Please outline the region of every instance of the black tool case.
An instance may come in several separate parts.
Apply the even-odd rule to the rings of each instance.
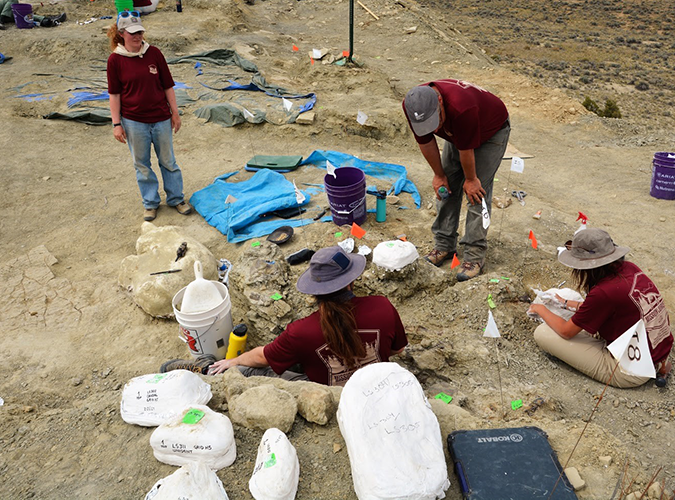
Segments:
[[[447,437],[448,448],[453,460],[464,498],[468,500],[547,500],[576,500],[577,496],[563,473],[551,497],[551,493],[562,469],[555,453],[549,444],[546,433],[537,427],[520,427],[503,429],[463,430],[453,432]]]

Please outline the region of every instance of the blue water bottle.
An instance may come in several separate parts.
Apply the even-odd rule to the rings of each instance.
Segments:
[[[387,194],[385,190],[379,190],[376,195],[377,200],[376,205],[376,221],[382,223],[380,222],[385,222],[386,218],[386,200]]]

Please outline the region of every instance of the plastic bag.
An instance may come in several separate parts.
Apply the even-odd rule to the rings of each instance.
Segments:
[[[220,479],[208,466],[200,462],[191,462],[180,468],[172,474],[158,481],[146,495],[144,500],[229,500],[226,492]]]
[[[415,261],[419,256],[417,249],[413,244],[407,241],[396,240],[380,242],[373,251],[373,263],[390,271],[399,270]]]
[[[418,381],[411,373],[395,363],[374,363],[359,369],[347,382],[342,392],[337,415],[339,427],[347,445],[355,491],[360,500],[431,500],[445,498],[445,491],[450,485],[447,474],[447,469],[439,425]]]
[[[575,311],[563,308],[563,302],[558,301],[555,296],[556,294],[565,300],[579,302],[583,301],[583,297],[577,292],[569,288],[558,289],[556,288],[552,288],[544,291],[533,289],[537,296],[532,303],[535,304],[543,304],[548,310],[561,317],[566,321],[570,319],[574,315]],[[542,321],[538,314],[530,312],[526,314],[532,318]]]
[[[145,426],[157,426],[176,417],[185,406],[192,404],[205,404],[209,402],[212,396],[210,385],[205,382],[196,374],[186,370],[175,370],[167,373],[145,375],[131,379],[123,388],[120,409],[120,414],[125,422]]]
[[[276,428],[270,428],[264,434],[258,449],[255,467],[249,482],[249,489],[253,497],[257,500],[293,500],[296,495],[299,479],[299,463],[295,449],[283,432]]]
[[[151,435],[150,442],[155,458],[161,462],[173,465],[181,466],[195,461],[199,461],[204,463],[214,470],[219,470],[232,464],[236,458],[236,445],[233,432],[233,428],[229,418],[223,414],[215,412],[206,406],[200,405],[193,405],[183,409],[178,417],[159,426]]]

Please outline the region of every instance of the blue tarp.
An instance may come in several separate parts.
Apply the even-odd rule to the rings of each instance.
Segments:
[[[95,90],[90,91],[72,91],[72,97],[68,100],[67,105],[69,108],[75,105],[86,101],[109,100],[109,95],[107,91]],[[174,89],[189,89],[193,88],[182,82],[175,82]]]
[[[421,197],[415,185],[411,180],[407,179],[407,171],[405,167],[401,165],[386,163],[365,161],[357,158],[351,155],[334,151],[326,151],[316,150],[305,160],[300,164],[303,165],[311,164],[321,168],[326,168],[326,160],[330,161],[332,165],[337,168],[345,166],[349,166],[358,168],[364,171],[366,175],[392,182],[393,184],[388,193],[398,195],[401,191],[410,193],[418,209],[421,205]]]
[[[294,185],[281,174],[269,169],[260,169],[248,180],[236,183],[226,181],[238,172],[225,174],[216,178],[212,184],[194,193],[189,201],[208,223],[227,236],[228,242],[235,243],[270,234],[276,229],[282,226],[298,227],[317,222],[310,218],[279,219],[272,216],[261,217],[275,211],[308,204],[311,195],[324,190],[324,186],[319,184],[313,188],[302,192],[305,197],[304,201],[298,206]],[[300,165],[310,165],[325,169],[327,160],[337,168],[351,166],[362,169],[368,176],[392,182],[389,193],[399,194],[401,191],[410,193],[418,209],[421,204],[421,197],[414,183],[407,179],[407,171],[402,165],[364,161],[350,155],[334,151],[324,151],[316,150]],[[237,201],[225,203],[229,194]],[[322,221],[331,220],[331,216],[320,219]]]
[[[302,191],[305,197],[304,202],[298,205],[293,184],[281,174],[270,170],[265,169],[257,172],[248,180],[236,183],[228,183],[227,179],[238,172],[225,174],[216,178],[214,183],[194,193],[189,201],[208,223],[227,236],[228,242],[235,243],[269,234],[279,227],[284,226],[297,227],[313,223],[313,219],[278,219],[274,217],[260,217],[273,211],[304,205],[309,202],[310,196],[306,191]],[[236,202],[226,203],[228,195],[236,198]]]

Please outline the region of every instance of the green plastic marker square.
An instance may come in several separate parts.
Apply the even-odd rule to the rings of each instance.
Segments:
[[[522,399],[518,399],[511,402],[511,406],[512,410],[516,410],[522,407],[523,406],[523,402]]]
[[[496,306],[493,300],[492,295],[493,294],[489,294],[487,298],[487,302],[490,308],[492,309],[496,308]]]
[[[338,238],[342,236],[344,234],[341,232],[336,232],[335,235],[336,238]]]
[[[154,384],[158,383],[169,375],[166,373],[164,374],[155,374],[152,378],[147,380],[146,383],[150,384]]]
[[[252,243],[251,242],[251,247],[257,247],[261,245],[261,242],[260,241],[256,241]]]
[[[501,275],[501,279],[503,279],[507,281],[510,281],[510,278],[502,276]]]
[[[278,292],[272,295],[271,294],[271,298],[276,301],[276,300],[280,300],[283,296],[279,293]]]
[[[494,179],[493,177],[493,182],[499,182],[499,179],[495,177]]]
[[[488,280],[492,283],[499,283],[500,281],[501,280],[495,278],[493,279]]]
[[[265,468],[269,468],[275,465],[276,465],[276,458],[274,453],[272,453],[268,459],[264,462],[264,466]]]
[[[452,396],[442,392],[440,392],[433,398],[441,400],[447,404],[449,404],[452,400],[453,399]]]
[[[206,414],[201,410],[192,408],[187,412],[183,418],[182,422],[188,424],[195,424],[199,422]],[[521,404],[522,406],[522,401]]]

